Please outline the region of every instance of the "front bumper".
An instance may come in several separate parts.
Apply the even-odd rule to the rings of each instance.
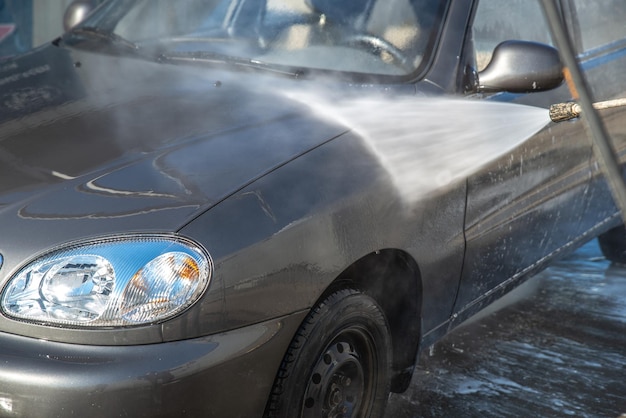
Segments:
[[[304,314],[295,315],[203,338],[140,346],[89,346],[52,342],[0,333],[0,416],[39,417],[98,416],[151,417],[159,416],[248,417],[261,416],[280,362]]]

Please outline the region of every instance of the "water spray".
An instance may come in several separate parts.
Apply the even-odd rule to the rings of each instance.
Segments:
[[[581,105],[575,102],[567,102],[563,103],[559,103],[551,105],[549,111],[550,119],[555,122],[561,122],[577,118],[581,115],[582,111]],[[597,110],[609,109],[617,107],[626,106],[626,98],[618,99],[593,103],[593,108]]]
[[[345,127],[356,134],[387,173],[401,201],[411,207],[417,202],[458,184],[484,166],[508,154],[547,126],[546,108],[509,103],[446,97],[402,97],[350,98],[331,101],[315,92],[292,91],[283,93],[309,107],[315,114]],[[440,115],[447,115],[455,119],[453,123]]]

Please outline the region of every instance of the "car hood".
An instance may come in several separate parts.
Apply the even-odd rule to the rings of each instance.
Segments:
[[[345,131],[344,127],[321,121],[305,106],[287,98],[272,82],[278,79],[256,73],[230,72],[153,63],[140,59],[117,57],[65,49],[50,45],[11,61],[0,62],[0,221],[4,237],[12,237],[12,242],[0,241],[0,253],[7,253],[7,245],[32,253],[33,248],[47,248],[59,243],[90,236],[132,231],[175,231],[208,208],[271,170]]]

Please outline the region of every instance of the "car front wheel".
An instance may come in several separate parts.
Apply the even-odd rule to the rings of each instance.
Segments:
[[[381,309],[373,299],[355,290],[341,290],[330,295],[312,309],[293,339],[281,364],[267,407],[266,416],[271,418],[280,417],[313,417],[317,418],[382,417],[389,392],[390,336],[386,321]]]

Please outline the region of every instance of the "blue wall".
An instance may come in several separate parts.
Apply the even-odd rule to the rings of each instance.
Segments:
[[[33,46],[32,34],[33,16],[33,7],[32,0],[0,0],[0,57],[4,57],[27,51]]]

